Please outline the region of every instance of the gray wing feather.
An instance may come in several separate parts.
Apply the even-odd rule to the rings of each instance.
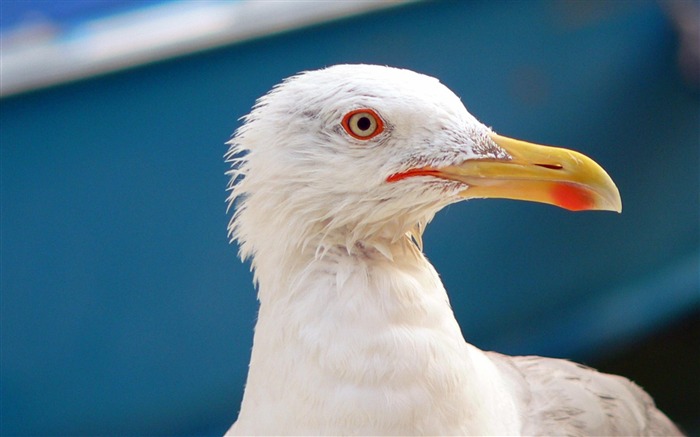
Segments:
[[[522,409],[523,435],[540,436],[678,436],[683,434],[655,405],[651,397],[634,383],[623,377],[601,373],[591,368],[565,360],[532,356],[514,357],[488,352],[488,355],[519,390],[517,394]]]

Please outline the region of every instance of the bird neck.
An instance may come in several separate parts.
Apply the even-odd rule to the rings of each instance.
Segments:
[[[425,277],[437,278],[437,282],[429,284],[432,289],[444,290],[434,270],[424,257],[420,250],[408,235],[398,239],[394,237],[379,237],[350,241],[326,235],[319,244],[297,245],[288,250],[279,250],[273,245],[262,247],[253,260],[261,305],[274,304],[295,305],[300,297],[308,296],[310,299],[333,300],[339,297],[343,298],[346,293],[357,293],[359,289],[363,291],[374,285],[370,283],[358,283],[358,281],[366,281],[378,273],[390,274],[395,271],[410,270],[414,272],[421,271]]]
[[[290,309],[296,307],[304,308],[306,321],[309,315],[323,319],[329,317],[327,310],[336,307],[339,315],[356,313],[362,320],[349,320],[345,317],[335,320],[351,322],[368,321],[376,322],[422,324],[428,323],[427,317],[455,320],[445,290],[435,270],[412,241],[408,237],[393,242],[384,239],[357,241],[350,247],[342,245],[304,250],[271,264],[272,257],[264,257],[268,261],[266,265],[257,264],[261,307]],[[455,321],[455,333],[462,337]]]
[[[290,270],[273,274],[274,265],[259,265],[260,308],[246,389],[237,427],[245,433],[246,420],[258,408],[276,416],[268,420],[275,424],[262,432],[303,433],[321,429],[334,434],[392,432],[414,433],[417,428],[433,434],[461,432],[483,433],[490,430],[470,427],[472,423],[487,423],[481,416],[491,414],[483,394],[493,391],[488,377],[495,372],[482,353],[465,342],[451,309],[447,295],[434,269],[409,240],[405,239],[390,246],[389,254],[371,244],[360,244],[350,251],[345,247],[326,250],[320,258],[300,255],[276,265]]]

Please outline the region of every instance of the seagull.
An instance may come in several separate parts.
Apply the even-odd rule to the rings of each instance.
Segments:
[[[652,398],[633,382],[562,359],[506,355],[483,351],[465,341],[440,278],[422,252],[422,232],[441,207],[470,198],[504,198],[541,202],[573,210],[622,210],[619,192],[609,175],[591,159],[575,151],[538,145],[498,135],[471,115],[456,95],[436,79],[408,70],[376,65],[337,65],[289,77],[259,99],[234,135],[225,159],[231,163],[228,202],[235,210],[228,228],[230,238],[238,243],[242,260],[250,260],[260,303],[246,385],[239,416],[226,435],[681,435],[679,429],[655,406]]]

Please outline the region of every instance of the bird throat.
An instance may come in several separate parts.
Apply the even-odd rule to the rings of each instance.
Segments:
[[[262,299],[241,416],[247,408],[260,408],[262,404],[273,406],[281,412],[275,423],[299,427],[305,422],[298,417],[308,418],[310,429],[324,429],[333,434],[392,432],[410,433],[416,429],[424,429],[439,434],[464,430],[464,411],[456,411],[452,406],[455,402],[479,413],[479,386],[468,383],[473,372],[467,346],[452,312],[446,293],[434,269],[407,238],[391,246],[391,258],[368,246],[350,253],[346,250],[330,250],[294,273],[279,275],[279,283],[265,282],[265,275],[260,275],[260,292],[265,295],[268,287],[278,288],[291,283],[292,289],[278,295],[278,299]],[[293,418],[285,416],[286,409],[299,412]],[[430,414],[436,410],[443,412],[439,420]],[[304,427],[284,431],[304,433]]]

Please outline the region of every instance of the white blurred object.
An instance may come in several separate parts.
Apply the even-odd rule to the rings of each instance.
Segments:
[[[248,0],[235,2],[207,1],[172,2],[85,22],[63,33],[49,23],[23,28],[2,36],[0,58],[0,96],[6,96],[37,88],[44,87],[168,58],[318,23],[402,4],[408,1],[402,0],[269,2]]]

